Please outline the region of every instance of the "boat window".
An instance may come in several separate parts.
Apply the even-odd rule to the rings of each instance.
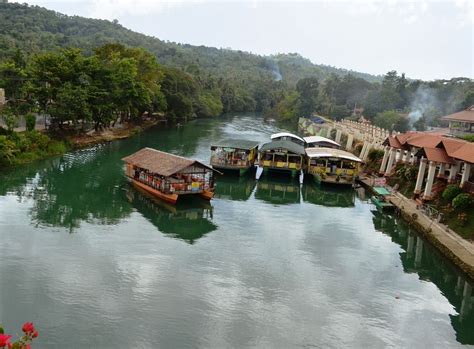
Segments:
[[[275,161],[280,162],[286,162],[287,160],[286,156],[282,155],[275,155]]]

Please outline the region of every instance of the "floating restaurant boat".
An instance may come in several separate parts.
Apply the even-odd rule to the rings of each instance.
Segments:
[[[362,160],[354,155],[348,152],[339,149],[310,147],[312,148],[306,148],[306,154],[308,159],[307,170],[308,174],[311,174],[318,181],[327,183],[344,184],[353,184],[359,172],[359,167]]]
[[[309,136],[303,138],[307,145],[307,147],[321,147],[338,149],[342,148],[340,144],[328,138],[320,136]]]
[[[258,155],[258,148],[259,142],[254,141],[230,139],[228,140],[224,140],[216,144],[211,146],[211,157],[210,164],[214,169],[223,170],[238,170],[241,176],[250,169],[253,168]]]
[[[263,169],[263,172],[272,171],[288,172],[293,176],[295,176],[303,170],[305,163],[304,159],[305,153],[304,146],[288,139],[276,139],[261,146],[259,150],[259,167]]]
[[[198,161],[171,154],[150,148],[144,148],[122,159],[126,164],[126,175],[134,185],[163,200],[175,204],[181,195],[188,195],[195,194],[209,200],[213,197],[214,186],[213,169],[210,167]]]

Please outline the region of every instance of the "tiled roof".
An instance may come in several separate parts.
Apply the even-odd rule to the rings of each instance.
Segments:
[[[428,160],[440,163],[453,164],[456,162],[449,156],[448,155],[444,149],[436,148],[425,148],[424,146],[423,150],[425,153]]]
[[[451,156],[457,159],[465,161],[472,163],[474,163],[474,143],[467,143],[466,141],[466,143],[451,154]]]
[[[167,177],[172,175],[192,165],[196,164],[211,169],[210,167],[197,161],[150,148],[144,148],[122,159],[123,161],[144,169],[146,169],[154,173]]]
[[[474,105],[471,106],[465,110],[445,116],[440,119],[447,120],[462,121],[472,123],[474,123]]]
[[[470,143],[466,141],[458,139],[446,137],[441,133],[435,132],[415,132],[411,131],[393,137],[389,136],[384,143],[398,149],[402,149],[411,146],[423,149],[429,160],[445,163],[454,163],[452,158],[473,163],[474,163],[474,143]]]

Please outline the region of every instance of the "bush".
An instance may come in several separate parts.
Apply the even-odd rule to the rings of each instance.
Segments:
[[[32,131],[35,129],[36,123],[36,116],[33,114],[28,114],[25,116],[26,130],[28,131]]]
[[[379,149],[371,149],[368,154],[368,159],[371,161],[375,161],[380,159],[383,158],[384,155],[384,151]]]
[[[452,206],[456,209],[466,209],[471,205],[473,200],[472,199],[469,193],[462,193],[458,195],[452,200]]]
[[[455,184],[449,184],[445,189],[442,194],[442,198],[445,200],[450,202],[456,197],[460,194],[462,193],[461,187],[460,189],[459,186]]]
[[[466,135],[462,137],[463,139],[469,142],[474,142],[474,135]]]

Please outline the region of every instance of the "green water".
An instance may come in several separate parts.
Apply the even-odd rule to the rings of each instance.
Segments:
[[[218,177],[215,199],[209,203],[198,199],[185,201],[173,208],[129,187],[123,176],[120,158],[146,146],[208,161],[210,143],[225,138],[242,138],[266,141],[279,127],[258,117],[241,115],[221,119],[193,121],[180,128],[155,129],[129,139],[67,154],[61,157],[0,174],[0,320],[10,332],[18,333],[23,321],[33,321],[41,332],[35,348],[94,348],[297,347],[455,347],[474,343],[474,319],[470,281],[400,221],[374,213],[363,192],[315,186],[310,180],[300,187],[297,181],[283,177],[262,178],[257,184],[251,177]]]

